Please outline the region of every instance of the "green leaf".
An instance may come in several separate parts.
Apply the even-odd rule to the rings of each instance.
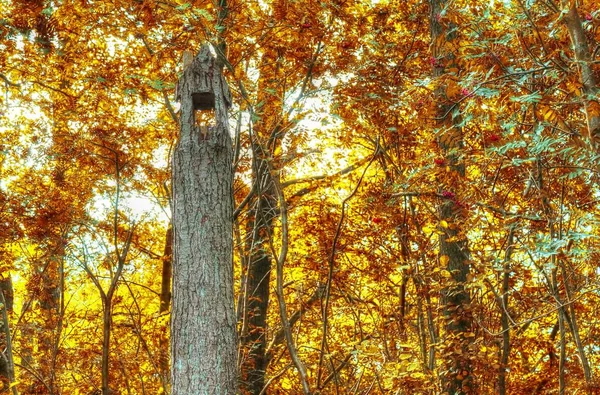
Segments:
[[[513,101],[521,103],[537,103],[541,101],[542,97],[542,95],[537,92],[533,92],[533,93],[517,97],[511,97],[510,101]]]
[[[152,80],[149,84],[151,87],[157,90],[163,90],[165,87],[165,85],[163,81],[161,80]]]
[[[486,88],[480,88],[476,90],[476,94],[481,97],[488,98],[499,96],[500,91],[496,89]]]
[[[251,115],[251,119],[254,123],[259,121],[261,118],[260,116],[253,112]]]
[[[189,8],[191,7],[191,3],[185,3],[176,7],[177,10],[180,11],[184,11]]]
[[[527,145],[525,141],[519,140],[520,141],[516,141],[508,142],[502,146],[496,147],[491,147],[489,151],[497,153],[503,155],[510,151],[520,149],[518,148],[523,148]]]
[[[200,9],[196,8],[195,11],[196,13],[205,19],[209,21],[213,21],[214,19],[214,18],[209,12],[204,9]]]

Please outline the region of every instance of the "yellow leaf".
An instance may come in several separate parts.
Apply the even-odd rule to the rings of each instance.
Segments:
[[[441,270],[440,273],[441,276],[445,278],[450,278],[451,276],[450,272],[446,270]]]
[[[383,379],[384,388],[385,387],[392,387],[394,384],[394,380],[395,378],[391,376],[385,376]]]
[[[449,225],[448,225],[447,221],[443,220],[440,221],[440,226],[443,228],[448,228]]]
[[[441,264],[443,265],[447,265],[449,261],[449,256],[445,255],[441,255],[439,259]]]
[[[427,225],[425,225],[422,229],[423,232],[426,233],[432,233],[434,230],[431,226]]]
[[[598,117],[600,114],[600,104],[596,101],[590,101],[588,104],[586,109],[588,117]]]
[[[413,358],[412,354],[404,353],[402,354],[400,354],[399,357],[400,360],[407,360]]]

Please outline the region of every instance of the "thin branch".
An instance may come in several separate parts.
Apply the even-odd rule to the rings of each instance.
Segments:
[[[0,73],[0,78],[5,81],[6,85],[14,87],[20,87],[21,85],[22,84],[16,83],[14,83],[9,80],[4,74]]]
[[[246,196],[243,200],[234,211],[233,214],[233,218],[236,219],[244,208],[250,201],[252,198],[256,193],[256,187],[257,181],[253,182],[252,187]]]
[[[263,388],[259,394],[260,395],[264,395],[272,382],[282,376],[289,368],[293,366],[292,364],[287,364],[282,370],[273,376],[268,379]]]
[[[329,175],[325,174],[312,176],[296,179],[286,181],[281,184],[283,189],[290,186],[297,184],[304,183],[326,179],[329,179],[345,175],[357,169],[372,158],[366,157],[351,165],[333,174]]]
[[[164,89],[162,92],[165,104],[166,107],[170,115],[173,120],[177,125],[179,124],[179,120],[173,107],[168,96],[167,92]]]
[[[543,217],[511,212],[501,208],[495,207],[485,203],[479,202],[469,202],[472,204],[484,208],[501,215],[507,217],[523,219],[533,221],[542,221],[547,220]],[[443,193],[425,191],[423,192],[406,191],[391,194],[390,197],[425,197],[423,196],[436,197],[442,199],[452,199],[454,198]]]
[[[39,85],[43,87],[51,90],[55,92],[59,93],[72,99],[78,99],[78,97],[70,94],[60,89],[56,88],[53,87],[41,82],[37,81],[32,81],[32,83]]]
[[[300,359],[297,353],[291,333],[290,327],[290,323],[287,316],[287,309],[285,303],[283,291],[283,267],[286,260],[289,243],[288,218],[287,211],[287,204],[280,184],[276,177],[273,177],[273,181],[279,200],[281,216],[281,224],[282,228],[281,233],[281,247],[279,255],[277,256],[276,269],[277,276],[276,283],[276,291],[279,307],[279,312],[289,354],[299,374],[304,394],[308,395],[312,394],[308,383],[308,378],[306,369],[303,363]],[[272,236],[270,239],[270,246],[273,251],[273,255],[276,255],[274,249]]]
[[[379,143],[370,160],[364,170],[353,191],[342,201],[340,218],[338,222],[336,232],[334,237],[330,255],[328,261],[329,267],[325,293],[325,303],[322,314],[323,314],[323,330],[317,376],[317,387],[320,389],[323,360],[325,353],[325,349],[327,345],[328,323],[328,312],[330,301],[331,291],[331,287],[333,276],[336,250],[345,216],[347,203],[357,192],[364,178],[366,173],[370,166],[379,154],[380,148]]]
[[[581,299],[588,293],[594,294],[596,290],[591,290],[581,294],[577,297],[571,300],[563,302],[554,306],[551,310],[544,312],[527,319],[518,322],[499,332],[494,332],[489,329],[483,325],[481,321],[477,320],[479,327],[483,329],[487,334],[493,337],[499,337],[505,332],[513,328],[522,326],[533,322],[539,319],[550,315],[563,308],[572,304]]]
[[[289,318],[290,328],[293,327],[300,318],[308,308],[322,297],[324,292],[325,288],[323,284],[319,284],[314,292],[306,302],[301,303],[301,307]],[[284,340],[285,336],[283,328],[280,328],[274,335],[266,351],[267,359],[267,364],[272,360],[273,356],[274,348],[278,345]]]

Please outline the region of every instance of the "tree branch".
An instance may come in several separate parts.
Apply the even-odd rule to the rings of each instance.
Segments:
[[[5,76],[5,74],[0,73],[0,78],[5,81],[5,83],[9,86],[15,87],[19,87],[22,86],[18,83],[14,83],[9,80],[8,77]]]

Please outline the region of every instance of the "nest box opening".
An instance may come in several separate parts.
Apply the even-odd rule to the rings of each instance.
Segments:
[[[193,93],[192,96],[194,110],[211,110],[215,108],[215,96],[213,92],[202,92],[198,93]]]
[[[214,109],[210,109],[208,110],[194,110],[194,119],[196,126],[204,125],[205,126],[216,126],[216,115]]]

